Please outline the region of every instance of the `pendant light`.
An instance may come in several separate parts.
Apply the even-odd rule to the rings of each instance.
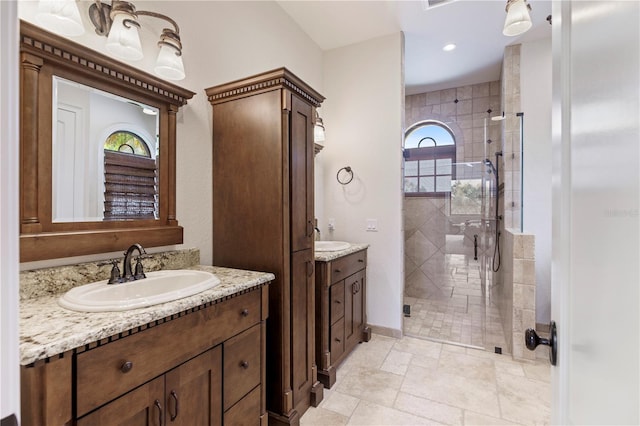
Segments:
[[[531,28],[532,24],[531,18],[529,12],[531,10],[531,6],[524,0],[508,0],[506,8],[507,15],[502,33],[506,36],[515,36],[523,34]]]

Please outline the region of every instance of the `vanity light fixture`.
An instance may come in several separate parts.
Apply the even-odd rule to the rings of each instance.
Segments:
[[[185,78],[184,66],[182,59],[182,44],[180,40],[180,29],[175,21],[167,16],[159,13],[136,9],[132,2],[113,0],[110,5],[103,3],[99,0],[95,0],[89,8],[89,17],[95,28],[98,35],[107,36],[107,50],[119,58],[132,61],[142,59],[142,46],[140,42],[138,17],[145,16],[162,19],[170,23],[174,28],[163,28],[158,45],[160,49],[154,70],[159,76],[168,80],[181,80]]]
[[[529,13],[531,7],[526,0],[508,0],[506,7],[507,16],[504,23],[503,34],[506,36],[515,36],[523,34],[531,28],[532,24],[531,18]]]
[[[38,4],[38,11],[35,17],[37,24],[50,31],[58,33],[65,36],[77,36],[81,35],[85,32],[81,19],[78,7],[75,0],[40,0]]]
[[[316,109],[315,117],[316,119],[314,129],[314,142],[322,144],[325,140],[325,129],[322,118],[321,118],[319,114]]]
[[[140,25],[138,21],[140,16],[149,16],[168,21],[174,28],[163,28],[158,45],[160,49],[156,62],[154,70],[157,75],[168,80],[181,80],[185,78],[185,73],[182,58],[182,46],[179,33],[179,28],[176,22],[168,16],[159,13],[148,11],[138,11],[131,2],[114,0],[109,5],[98,0],[89,6],[89,16],[97,34],[108,38],[106,48],[112,54],[122,59],[133,61],[142,59],[143,55],[142,48],[138,31]]]

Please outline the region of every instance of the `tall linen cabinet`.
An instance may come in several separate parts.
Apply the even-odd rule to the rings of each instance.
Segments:
[[[318,382],[314,343],[315,302],[314,285],[314,163],[313,129],[316,109],[325,98],[284,67],[244,79],[206,89],[213,113],[213,265],[270,272],[276,274],[269,291],[269,316],[266,330],[267,352],[265,393],[270,424],[298,424],[300,416],[312,405],[317,405],[322,399],[322,385]]]

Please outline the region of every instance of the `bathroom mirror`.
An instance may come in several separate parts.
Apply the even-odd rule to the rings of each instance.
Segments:
[[[81,222],[111,220],[158,219],[157,163],[158,151],[159,112],[157,108],[62,78],[53,76],[52,183],[52,222]]]
[[[20,177],[20,257],[22,262],[106,252],[119,251],[136,242],[146,247],[182,244],[183,233],[175,214],[175,177],[176,113],[194,93],[44,30],[22,20],[20,39],[21,79],[20,90],[21,160]],[[142,204],[128,196],[114,201],[109,192],[131,193],[129,191],[111,191],[104,175],[118,175],[116,184],[130,185],[140,172],[124,173],[122,162],[146,170],[146,201]],[[68,98],[62,92],[73,92],[72,97],[101,98],[96,106],[101,124],[96,131],[84,115],[94,116],[89,100],[82,102]],[[143,116],[145,108],[157,114],[147,123],[133,116]],[[73,139],[73,149],[61,144],[62,139]],[[118,172],[104,171],[114,163]],[[141,150],[140,140],[146,147]]]

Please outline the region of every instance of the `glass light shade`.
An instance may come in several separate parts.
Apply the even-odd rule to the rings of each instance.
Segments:
[[[185,74],[182,56],[176,55],[177,51],[174,47],[167,45],[162,45],[159,52],[155,67],[155,73],[161,77],[170,80],[181,80],[185,78]]]
[[[324,127],[318,124],[317,123],[314,127],[314,142],[318,143],[320,142],[324,142],[325,140],[325,131]]]
[[[509,5],[505,22],[503,33],[506,36],[516,36],[522,34],[531,28],[532,24],[528,8],[525,0],[516,0]]]
[[[122,59],[135,61],[143,58],[142,49],[137,26],[131,25],[127,28],[123,22],[126,19],[133,19],[128,14],[118,13],[115,17],[107,39],[106,48],[112,54]]]
[[[78,7],[75,0],[40,0],[38,6],[38,11],[35,18],[37,23],[42,27],[50,31],[66,36],[78,36],[84,34],[84,27],[82,23]]]

